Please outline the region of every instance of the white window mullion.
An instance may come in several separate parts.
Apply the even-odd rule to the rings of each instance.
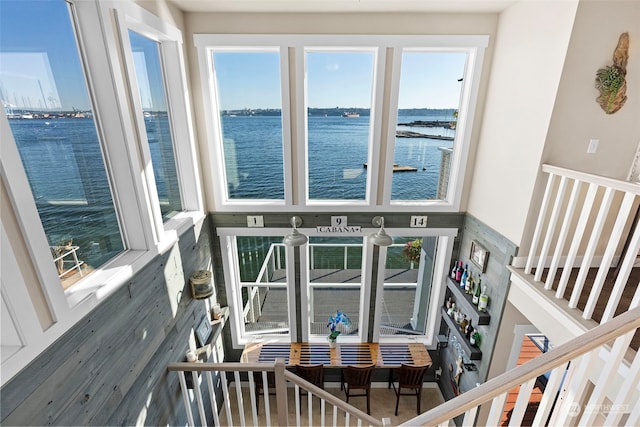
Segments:
[[[402,63],[402,48],[394,48],[393,51],[390,88],[389,92],[388,107],[389,114],[388,121],[389,125],[393,122],[394,126],[388,125],[387,134],[385,140],[386,147],[385,156],[383,156],[378,164],[379,174],[378,183],[383,189],[381,204],[385,206],[390,206],[392,187],[392,171],[394,160],[395,143],[396,133],[395,124],[397,123],[398,107],[398,103],[400,88],[401,67]]]
[[[379,165],[381,160],[381,150],[375,148],[379,146],[383,148],[388,140],[382,136],[383,121],[388,119],[383,116],[384,102],[384,96],[386,60],[386,49],[379,46],[376,50],[374,65],[374,89],[372,93],[373,98],[371,103],[372,107],[370,119],[371,133],[368,150],[369,155],[368,164],[373,165]],[[367,168],[367,177],[366,200],[369,206],[375,206],[383,201],[378,199],[378,194],[377,190],[379,187],[378,183],[381,169],[377,167]]]
[[[293,157],[292,123],[292,112],[296,109],[290,105],[290,97],[291,89],[289,85],[290,80],[289,69],[291,58],[289,54],[289,48],[286,46],[280,46],[280,57],[282,109],[281,109],[283,149],[284,187],[285,206],[292,206],[294,203],[295,194],[294,184],[300,181],[293,179],[300,172],[294,169],[297,165],[301,165]]]
[[[295,144],[297,152],[297,183],[298,187],[296,192],[297,200],[294,200],[294,204],[301,205],[305,205],[309,195],[308,162],[308,136],[307,132],[308,120],[308,116],[306,113],[308,107],[306,93],[307,84],[306,65],[306,53],[303,47],[295,47],[295,62],[296,78],[289,82],[296,96],[296,119],[296,127],[297,131]]]

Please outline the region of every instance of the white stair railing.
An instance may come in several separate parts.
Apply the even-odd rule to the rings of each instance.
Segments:
[[[541,355],[400,425],[403,426],[447,426],[456,417],[464,415],[463,425],[478,425],[476,418],[480,405],[489,406],[487,419],[482,421],[482,425],[499,425],[502,417],[507,394],[516,387],[520,387],[516,404],[508,422],[511,427],[521,425],[536,378],[551,371],[550,377],[538,407],[529,410],[535,411],[533,426],[554,425],[594,425],[596,417],[602,416],[598,423],[606,425],[620,425],[622,417],[626,415],[625,425],[640,425],[640,403],[638,386],[640,382],[640,355],[627,349],[635,331],[640,327],[640,308],[636,307],[589,331],[584,334]],[[622,385],[615,384],[616,379],[621,373],[625,381]],[[609,347],[604,346],[615,338],[613,345]],[[588,387],[586,382],[592,382],[594,387]],[[630,352],[635,355],[625,357]]]
[[[358,425],[381,426],[388,425],[382,420],[375,419],[364,412],[350,405],[333,395],[286,370],[283,360],[277,359],[274,364],[224,363],[193,363],[185,362],[168,364],[168,371],[177,372],[187,416],[187,425],[209,425],[209,420],[213,420],[213,425],[246,426],[272,425],[289,426],[289,415],[295,413],[296,425],[300,426],[303,409],[300,404],[299,389],[305,390],[308,396],[316,397],[320,406],[319,420],[313,418],[313,399],[308,398],[307,407],[309,424],[314,426],[337,425],[339,419],[343,420],[345,425],[354,422]],[[264,413],[265,421],[259,421],[256,400],[253,372],[260,372],[264,393],[260,407]],[[276,393],[274,406],[268,392],[268,372],[274,372]],[[294,407],[288,408],[287,383],[292,384],[296,398]],[[248,379],[249,402],[245,402],[246,388],[244,395],[241,378],[241,374],[246,374]],[[221,389],[222,403],[216,399],[216,384],[214,380],[218,375],[221,380],[217,388]],[[328,408],[331,412],[331,420],[325,419],[325,412]],[[198,416],[194,417],[193,402],[194,398]],[[191,388],[187,384],[187,375],[192,377]],[[209,401],[205,402],[203,390],[209,397]],[[233,380],[228,383],[226,378],[232,374]],[[222,414],[218,413],[218,406],[222,406]],[[200,378],[205,377],[206,385]]]
[[[541,282],[545,273],[544,289],[551,290],[558,274],[560,274],[555,296],[558,300],[563,298],[573,270],[577,266],[578,270],[569,301],[569,308],[575,309],[584,292],[585,282],[590,269],[597,268],[597,274],[588,292],[586,305],[582,314],[583,319],[592,319],[596,304],[600,298],[609,298],[600,323],[610,320],[615,313],[640,250],[640,222],[633,222],[640,199],[640,184],[603,177],[543,164],[542,171],[548,175],[547,185],[529,251],[524,264],[524,274],[533,274],[534,282]],[[615,268],[616,274],[611,295],[601,296],[606,277]],[[636,288],[634,300],[640,299],[638,283],[630,283]],[[626,248],[622,254],[617,253],[620,247]]]

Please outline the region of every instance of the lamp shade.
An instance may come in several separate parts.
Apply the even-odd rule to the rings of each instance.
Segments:
[[[297,230],[297,227],[302,224],[302,220],[299,216],[294,216],[290,219],[290,223],[293,228],[292,232],[284,236],[283,240],[283,244],[287,246],[293,247],[300,246],[308,242],[308,237]]]
[[[375,233],[370,235],[369,238],[373,244],[380,246],[390,246],[393,242],[392,237],[387,234],[384,228],[384,217],[380,216],[375,216],[372,220],[372,224],[381,228]]]

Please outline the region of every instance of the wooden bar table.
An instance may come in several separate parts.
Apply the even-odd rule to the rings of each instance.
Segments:
[[[373,364],[381,368],[399,368],[401,364],[418,365],[431,365],[432,361],[426,348],[423,344],[413,343],[408,344],[400,343],[389,344],[367,343],[350,343],[338,344],[332,349],[328,344],[318,343],[285,343],[263,342],[246,345],[241,357],[241,363],[273,363],[276,358],[283,358],[286,366],[322,364],[326,366],[339,368],[351,365],[368,365]]]

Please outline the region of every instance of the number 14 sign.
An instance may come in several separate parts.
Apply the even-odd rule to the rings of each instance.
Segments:
[[[411,216],[410,227],[413,228],[426,228],[427,224],[427,216]]]

